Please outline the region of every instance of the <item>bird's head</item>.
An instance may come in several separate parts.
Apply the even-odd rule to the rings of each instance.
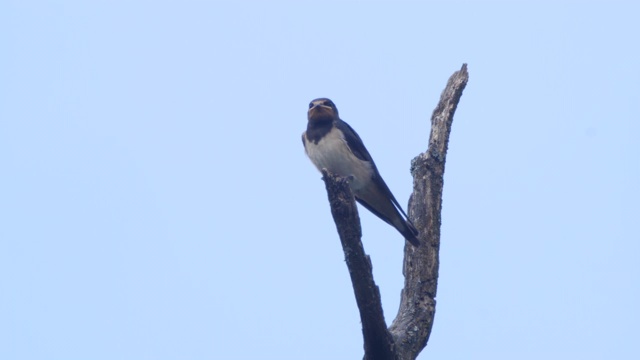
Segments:
[[[312,100],[309,104],[308,117],[308,121],[317,123],[322,122],[331,122],[339,118],[338,111],[334,103],[330,99],[324,98],[317,98],[319,99]]]

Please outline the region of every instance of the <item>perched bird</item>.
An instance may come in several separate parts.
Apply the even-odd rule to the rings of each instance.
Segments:
[[[380,175],[373,160],[358,134],[345,122],[340,119],[336,106],[330,99],[324,98],[314,99],[309,105],[307,130],[301,135],[306,154],[319,170],[326,169],[330,172],[337,175],[350,178],[350,186],[356,200],[378,217],[398,230],[414,246],[419,246],[418,232],[411,222]]]

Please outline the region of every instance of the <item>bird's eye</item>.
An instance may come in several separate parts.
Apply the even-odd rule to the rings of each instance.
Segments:
[[[310,110],[313,106],[313,102],[310,102],[309,104],[309,108]]]
[[[329,107],[334,107],[334,105],[331,100],[326,100],[325,102],[324,100],[324,105],[331,106]]]

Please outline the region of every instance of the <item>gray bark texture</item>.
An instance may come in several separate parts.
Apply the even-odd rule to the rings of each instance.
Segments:
[[[417,248],[405,242],[403,272],[405,281],[398,313],[388,329],[384,319],[379,289],[374,282],[370,257],[365,253],[361,240],[361,228],[357,208],[347,180],[333,175],[324,170],[323,175],[333,216],[343,248],[346,262],[352,282],[363,329],[365,360],[414,360],[426,346],[432,329],[435,312],[438,274],[443,180],[447,148],[454,114],[468,80],[467,64],[463,64],[462,68],[451,76],[431,117],[431,129],[427,151],[412,159],[413,192],[409,201],[408,216],[420,232],[419,238],[421,245]]]

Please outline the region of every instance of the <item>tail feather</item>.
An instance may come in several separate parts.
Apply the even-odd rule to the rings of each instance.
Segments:
[[[375,215],[398,230],[407,240],[415,246],[419,246],[419,242],[418,238],[419,233],[410,221],[402,215],[404,214],[399,206],[396,206],[387,193],[373,186],[369,186],[358,190],[354,192],[356,200]]]
[[[406,222],[405,220],[405,225],[404,229],[398,229],[400,232],[405,238],[408,241],[414,246],[418,247],[420,245],[420,241],[418,239],[419,233],[417,229],[415,228],[411,222],[407,220]]]

